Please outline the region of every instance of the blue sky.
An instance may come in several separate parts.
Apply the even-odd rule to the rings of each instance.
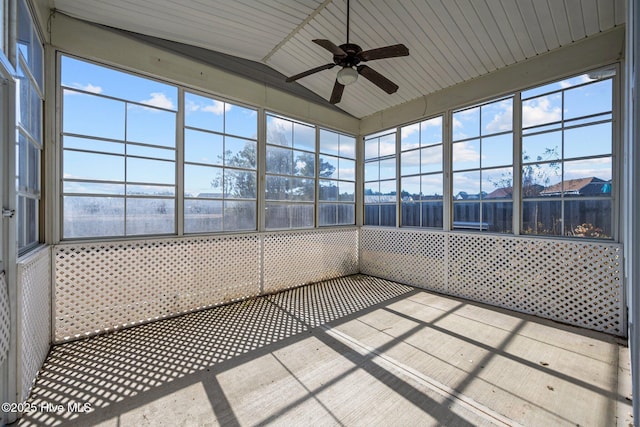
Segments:
[[[522,92],[523,150],[523,163],[551,162],[564,156],[565,162],[560,168],[542,164],[540,168],[549,179],[549,185],[565,180],[594,176],[606,180],[612,177],[611,158],[577,159],[592,156],[608,156],[612,153],[611,123],[584,125],[602,120],[609,120],[612,103],[612,79],[597,81],[594,75],[585,74]],[[513,153],[513,107],[511,98],[457,111],[453,115],[453,194],[463,191],[470,193],[491,192],[507,177],[513,177],[512,168],[504,168],[512,163]],[[401,150],[409,150],[440,141],[435,135],[441,135],[441,118],[436,118],[400,128]],[[441,146],[434,146],[435,150],[407,151],[401,153],[401,174],[435,173],[442,160]],[[386,131],[369,136],[370,144],[365,143],[365,159],[394,154],[395,146],[395,133]],[[386,165],[373,163],[365,165],[365,180],[376,180],[382,175],[394,174],[395,164],[387,164],[388,172],[382,172]],[[435,174],[423,177],[422,194],[441,194],[432,192],[441,186],[442,175]],[[414,194],[419,192],[418,179],[402,178],[402,189]],[[562,130],[562,121],[566,127],[581,126],[573,129]],[[476,168],[491,168],[483,171],[481,176]],[[585,116],[595,116],[584,120],[574,120]]]
[[[150,184],[145,188],[151,193],[175,184],[175,165],[169,161],[175,158],[175,138],[179,90],[173,86],[64,56],[62,60],[62,83],[64,87],[64,131],[106,139],[102,140],[65,137],[64,147],[80,149],[89,146],[104,153],[94,154],[65,151],[64,173],[67,178],[125,181],[137,180]],[[606,180],[611,179],[611,159],[603,158],[569,161],[578,157],[607,155],[611,154],[611,124],[607,123],[561,131],[558,122],[609,111],[612,104],[611,79],[596,81],[586,74],[523,92],[522,113],[524,132],[523,149],[529,160],[553,161],[554,157],[544,152],[549,148],[568,159],[562,172],[565,179],[595,176]],[[513,107],[511,99],[505,99],[455,112],[452,121],[454,143],[453,150],[454,191],[478,192],[480,180],[475,168],[496,168],[483,175],[482,191],[510,170],[504,168],[512,159],[512,123]],[[187,92],[185,98],[185,124],[190,127],[185,133],[185,160],[210,166],[188,168],[186,193],[211,191],[211,173],[224,164],[220,136],[206,131],[229,133],[241,137],[224,139],[225,148],[237,153],[257,137],[257,111]],[[402,184],[413,192],[420,180],[424,194],[437,193],[438,181],[442,179],[442,119],[437,117],[400,128],[402,150],[422,149],[403,153],[401,175],[420,173],[434,174],[418,180],[404,179]],[[295,135],[296,149],[313,150],[314,128],[275,116],[269,116],[269,126],[284,134]],[[355,154],[354,139],[323,131],[320,145],[323,153],[353,158]],[[365,159],[395,154],[395,132],[380,132],[374,143],[365,143]],[[123,194],[124,188],[119,184],[68,183],[65,188],[72,191]],[[395,178],[395,160],[365,165],[366,180]],[[128,145],[128,152],[157,159],[123,159],[124,145],[110,140],[121,141],[126,140],[156,146],[152,147]],[[340,169],[350,180],[354,176],[355,164],[346,160]],[[552,181],[559,182],[563,177],[554,170]],[[132,102],[128,104],[107,97],[121,98]],[[607,114],[591,120],[608,119]],[[552,132],[532,134],[543,130]]]

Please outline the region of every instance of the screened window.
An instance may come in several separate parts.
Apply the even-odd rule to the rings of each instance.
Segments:
[[[442,116],[405,126],[400,129],[401,197],[401,225],[406,226],[443,228],[443,139]]]
[[[63,238],[80,238],[104,236],[122,236],[176,233],[176,128],[177,88],[173,86],[62,55],[61,71],[63,102],[62,139],[63,155]]]
[[[265,210],[265,229],[309,228],[314,226],[315,187],[316,131],[314,126],[283,117],[268,114],[266,118],[267,135],[266,146]]]
[[[383,132],[365,137],[364,144],[365,153],[364,158],[364,177],[365,181],[364,190],[364,225],[396,226],[396,218],[397,187],[396,168],[396,129],[389,131]]]
[[[44,57],[42,44],[37,34],[34,23],[25,1],[18,1],[17,54],[17,116],[18,126],[16,146],[17,242],[19,252],[23,252],[39,242],[39,232],[38,227],[40,198],[42,137],[43,81],[43,65]]]
[[[458,229],[507,233],[512,232],[513,210],[513,98],[507,98],[454,112],[452,116],[453,137],[452,142],[452,170],[453,228]]]
[[[355,139],[356,138],[320,128],[319,159],[318,175],[319,181],[319,226],[342,225],[353,225],[355,221]]]
[[[71,57],[61,55],[62,131],[62,235],[63,239],[177,234],[180,229],[185,234],[257,230],[263,218],[266,230],[355,224],[355,138],[292,119],[185,90],[176,86]],[[258,140],[258,125],[261,117],[266,119],[266,140],[262,146]],[[265,210],[261,219],[258,207],[264,202]],[[258,177],[264,175],[264,183],[260,186]],[[321,156],[316,150],[318,143],[321,147]],[[261,159],[262,148],[266,157]]]
[[[184,161],[184,233],[224,231],[255,230],[257,226],[256,212],[257,208],[257,111],[215,99],[185,92]]]
[[[612,179],[613,121],[613,78],[616,70],[610,69],[581,75],[533,89],[522,93],[522,120],[523,124],[522,151],[522,186],[523,190],[522,233],[528,234],[604,238],[612,238],[612,188],[615,184]]]

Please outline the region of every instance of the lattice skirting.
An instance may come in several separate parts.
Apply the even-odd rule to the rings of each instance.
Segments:
[[[44,247],[31,253],[25,258],[18,261],[17,270],[17,275],[19,294],[18,300],[20,325],[19,326],[18,348],[22,367],[21,372],[19,395],[24,402],[27,398],[38,373],[49,351],[51,339],[51,253],[50,247]]]
[[[55,276],[55,324],[54,341],[59,342],[242,299],[320,280],[358,273],[358,231],[355,227],[347,229],[332,229],[297,232],[243,234],[231,236],[182,238],[78,244],[62,244],[54,247]]]
[[[281,234],[269,234],[264,236],[264,291],[268,293],[276,292],[309,283],[340,277],[358,272],[358,251],[357,247],[358,233],[356,229],[343,231],[339,230],[323,232],[304,232]]]
[[[622,245],[608,242],[584,242],[523,237],[433,232],[417,230],[369,228],[365,227],[360,230],[360,272],[367,274],[546,318],[619,336],[626,336],[627,330],[623,286]]]
[[[11,327],[10,314],[10,306],[7,285],[4,271],[0,271],[0,365],[1,367],[7,357],[10,343],[10,331]]]

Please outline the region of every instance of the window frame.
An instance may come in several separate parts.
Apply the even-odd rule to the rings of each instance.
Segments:
[[[386,227],[397,227],[399,222],[399,215],[398,211],[399,201],[398,192],[399,184],[399,162],[398,149],[400,133],[398,128],[392,128],[367,135],[363,137],[363,154],[362,158],[363,170],[363,183],[362,181],[363,193],[362,201],[363,207],[363,217],[362,221],[363,225],[368,225]],[[380,198],[377,203],[373,201],[369,203],[366,202],[367,192],[368,192],[367,183],[377,183],[378,192],[378,196],[385,196],[382,193],[382,183],[387,183],[387,189],[393,188],[393,200],[384,201]],[[380,146],[382,138],[393,136],[393,153],[380,155]],[[394,178],[389,178],[388,176],[382,177],[380,175],[383,161],[394,165]],[[377,206],[377,224],[367,223],[367,205],[372,206]],[[377,156],[367,157],[367,142],[377,138]],[[377,164],[377,179],[367,180],[367,163],[372,164]],[[388,214],[393,213],[393,224],[389,223],[381,224],[383,217],[383,209],[385,206]],[[394,210],[389,209],[390,205],[394,207]]]
[[[520,93],[533,92],[533,94],[522,98],[521,103],[556,94],[561,96],[560,120],[537,124],[525,127],[523,118],[520,126],[521,134],[520,148],[524,149],[524,139],[528,136],[548,135],[557,132],[561,133],[560,152],[557,160],[549,159],[528,162],[521,158],[521,168],[558,163],[561,171],[559,186],[573,179],[565,179],[565,163],[582,162],[610,158],[611,177],[609,181],[609,196],[597,196],[574,198],[568,196],[562,187],[559,196],[543,196],[524,198],[524,183],[522,183],[521,202],[522,212],[518,223],[521,235],[540,237],[604,241],[619,241],[620,186],[621,178],[620,155],[622,143],[620,129],[620,66],[618,62],[556,78],[535,86],[523,89]],[[586,226],[584,233],[592,232],[594,236],[570,235],[567,231],[567,206],[571,201],[609,201],[609,234],[602,237],[597,236],[599,227],[595,226],[590,230]],[[570,91],[588,87],[607,80],[611,83],[611,109],[605,111],[565,118],[565,94]],[[565,156],[566,139],[565,132],[610,123],[611,153],[573,156]],[[560,215],[561,227],[560,234],[544,233],[529,233],[524,230],[525,202],[539,202],[542,201],[554,201],[560,203]],[[606,73],[610,71],[614,74],[560,88],[536,92],[554,84],[561,85],[569,80],[577,79],[589,74]],[[579,226],[572,229],[577,235]],[[596,119],[607,115],[611,118]]]
[[[450,113],[452,126],[450,135],[451,157],[451,194],[450,198],[451,208],[451,230],[456,231],[490,232],[503,235],[508,234],[513,234],[513,218],[515,199],[513,192],[515,187],[514,182],[518,179],[515,175],[514,156],[516,142],[515,137],[517,124],[514,118],[514,110],[513,106],[516,97],[512,94],[498,96],[480,103],[453,110]],[[496,132],[484,133],[483,108],[499,104],[509,100],[511,112],[510,130],[500,130]],[[484,165],[486,144],[489,138],[510,137],[511,157],[508,162],[495,165]],[[489,198],[490,192],[486,191],[486,196],[484,186],[485,180],[484,176],[493,172],[510,168],[511,172],[507,172],[507,179],[503,178],[503,185],[509,182],[511,186],[511,195],[507,198]],[[478,134],[455,139],[453,130],[455,122],[455,115],[478,108]],[[473,197],[466,202],[455,198],[461,193],[456,191],[455,180],[457,174],[472,173],[477,172],[479,177],[477,198]],[[455,156],[455,145],[478,141],[478,165],[470,167],[454,168]],[[507,210],[508,219],[503,222],[508,227],[507,231],[501,231],[491,230],[491,224],[486,220],[489,216],[484,209],[501,203],[511,204],[511,208]],[[459,226],[456,226],[456,206],[472,206],[477,204],[478,214],[478,221],[459,221]],[[493,182],[497,192],[497,183]]]
[[[318,189],[317,192],[318,197],[317,204],[317,227],[352,226],[356,224],[357,186],[357,149],[358,141],[357,137],[322,127],[319,127],[318,136],[317,184]],[[337,158],[338,164],[337,177],[321,177],[322,156]],[[338,154],[332,153],[322,150],[322,136],[323,132],[331,133],[336,135],[338,139]],[[333,182],[337,183],[338,194],[336,200],[323,200],[321,185],[323,181]],[[336,222],[331,224],[323,224],[321,211],[323,207],[333,206],[335,209],[335,214]],[[341,137],[353,139],[353,156],[349,157],[341,154]],[[342,168],[340,165],[342,161],[353,162],[353,175],[352,179],[345,178],[340,176]],[[353,192],[353,196],[352,200],[343,200],[341,194],[340,187],[341,183],[352,186]],[[351,208],[352,222],[341,222],[341,207],[347,206]]]
[[[15,183],[16,211],[16,234],[17,254],[21,256],[39,246],[42,239],[41,219],[42,185],[42,163],[44,155],[44,94],[45,90],[44,71],[45,54],[44,47],[37,23],[29,3],[25,0],[17,0],[15,4],[17,8],[15,51],[16,96],[19,100],[18,107],[28,104],[27,111],[29,123],[22,123],[23,108],[16,112],[15,155],[16,160]],[[29,58],[25,58],[20,45],[21,41],[20,37],[22,17],[27,19],[29,36],[27,44]],[[27,99],[23,99],[23,85],[26,81]],[[37,99],[36,117],[33,117],[34,99]],[[31,205],[30,209],[26,209],[27,203]],[[22,11],[27,15],[19,16]],[[21,171],[25,172],[23,177]]]
[[[317,125],[302,121],[289,116],[265,110],[264,120],[265,126],[264,185],[263,191],[261,191],[264,201],[264,231],[271,231],[308,229],[317,228],[318,182],[318,139],[319,129]],[[275,121],[280,120],[291,123],[291,138],[290,145],[269,143],[269,121],[270,117]],[[268,198],[270,180],[284,184],[287,188],[297,180],[302,184],[302,188],[306,188],[307,193],[301,198],[297,198],[293,192],[284,191],[284,198]],[[269,162],[270,154],[270,147],[273,153],[280,152],[289,152],[290,157],[289,172],[270,170]],[[313,152],[307,147],[295,145],[296,125],[313,129]],[[296,154],[313,156],[313,174],[296,174]],[[287,209],[288,226],[269,226],[269,209]],[[294,223],[294,208],[307,209],[311,208],[311,224],[299,226]],[[309,217],[308,213],[304,216],[308,222]],[[304,201],[304,196],[311,199]],[[309,185],[307,181],[311,181],[313,185]]]
[[[184,118],[180,123],[178,131],[181,139],[180,147],[179,176],[183,179],[178,204],[182,207],[178,221],[181,235],[194,235],[216,233],[254,232],[258,230],[259,225],[259,192],[260,142],[260,118],[261,110],[257,107],[235,102],[200,91],[178,86],[180,92],[179,97],[184,105],[186,105],[186,96],[189,94],[230,105],[254,111],[256,115],[255,128],[256,134],[254,139],[227,132],[225,123],[222,131],[201,128],[187,124],[186,107],[182,110]],[[208,196],[203,197],[191,196],[186,195],[186,165],[219,168],[223,174],[223,193],[220,197]],[[186,231],[187,220],[186,205],[186,200],[219,201],[222,205],[222,225],[220,230]],[[186,159],[187,143],[186,130],[196,131],[215,136],[220,136],[223,140],[223,158],[219,164],[197,162]],[[227,137],[239,140],[255,142],[255,149],[256,161],[253,168],[237,166],[230,166],[225,164],[225,141]],[[253,228],[241,228],[227,229],[225,225],[226,209],[226,202],[253,202],[254,215]],[[229,197],[226,193],[226,171],[253,172],[255,177],[254,186],[255,197]],[[223,124],[227,117],[223,115]]]
[[[399,127],[399,159],[398,178],[400,191],[399,204],[399,217],[398,222],[400,227],[424,229],[441,230],[445,224],[445,200],[446,178],[445,166],[446,162],[445,149],[445,114],[442,113]],[[436,204],[440,203],[440,226],[425,225],[425,205],[430,204],[422,198],[424,194],[423,190],[424,178],[439,175],[441,175],[440,184],[440,199],[434,199]],[[405,218],[404,205],[410,201],[405,201],[403,195],[405,191],[404,179],[416,178],[420,180],[420,199],[416,202],[412,201],[410,202],[417,203],[419,211],[419,225],[405,223],[404,218]],[[427,149],[440,147],[440,170],[423,172],[423,154]],[[428,126],[427,123],[436,120],[440,120],[440,142],[423,144],[422,139],[422,126]],[[410,147],[403,150],[403,129],[418,126],[419,139],[416,147]],[[404,164],[402,156],[406,153],[418,153],[419,161],[417,173],[403,173]]]
[[[201,235],[216,235],[294,230],[310,230],[331,227],[348,227],[357,225],[358,195],[357,172],[354,181],[354,194],[353,209],[354,223],[344,224],[320,225],[318,220],[320,207],[318,170],[319,152],[319,134],[321,129],[354,139],[354,163],[356,172],[358,168],[358,136],[341,130],[332,129],[321,124],[309,122],[297,117],[234,100],[221,95],[188,86],[182,83],[169,81],[139,71],[70,53],[63,50],[56,50],[57,65],[56,88],[59,112],[56,116],[56,125],[60,130],[57,135],[58,146],[56,155],[60,173],[55,190],[57,205],[54,210],[58,218],[56,222],[55,241],[67,242],[100,241],[175,237]],[[64,179],[63,156],[64,149],[62,141],[63,135],[62,128],[64,113],[61,96],[63,92],[61,58],[65,56],[97,66],[175,87],[178,91],[177,123],[176,128],[175,166],[176,174],[174,199],[176,228],[172,233],[162,234],[149,234],[64,237],[64,205],[62,201],[65,194],[63,186]],[[256,206],[256,227],[252,229],[211,231],[185,232],[185,200],[193,199],[185,195],[185,166],[195,163],[185,160],[185,145],[184,130],[194,128],[185,124],[185,97],[186,92],[257,111],[257,133],[256,198],[251,200]],[[313,141],[314,151],[301,150],[314,157],[314,174],[306,178],[313,180],[313,200],[298,202],[312,207],[313,225],[291,228],[267,228],[265,222],[267,201],[264,193],[266,188],[265,182],[268,175],[266,171],[267,119],[269,115],[278,117],[313,128],[314,136]]]
[[[107,239],[136,238],[159,236],[165,237],[177,234],[178,214],[177,210],[178,186],[178,143],[177,132],[179,127],[178,105],[175,110],[109,94],[96,93],[80,88],[62,85],[62,67],[63,57],[132,76],[176,88],[176,97],[180,94],[177,85],[124,69],[115,67],[59,51],[57,57],[59,66],[58,77],[56,81],[60,112],[59,117],[59,157],[61,173],[59,195],[60,205],[57,210],[60,214],[59,223],[60,239],[65,241]],[[64,117],[65,113],[64,102],[66,90],[123,104],[123,134],[121,138],[99,135],[88,135],[64,131]],[[98,197],[96,198],[122,200],[122,233],[96,236],[75,236],[65,237],[65,197]],[[175,135],[173,141],[173,146],[132,140],[127,136],[130,105],[135,109],[150,109],[154,111],[173,113],[175,117]],[[64,163],[66,151],[71,152],[103,155],[121,157],[123,164],[124,178],[120,180],[80,179],[65,179]],[[169,232],[127,234],[129,216],[127,215],[128,201],[132,202],[136,200],[156,200],[160,203],[170,201],[170,208],[173,212],[173,230]],[[129,160],[169,163],[173,165],[173,183],[135,181],[128,179]],[[88,139],[107,143],[122,144],[123,153],[112,153],[89,149],[65,148],[65,137]],[[74,193],[65,191],[65,182],[84,182],[94,184],[121,185],[124,190],[120,193]],[[168,188],[173,195],[129,194],[128,186]],[[129,146],[144,150],[173,151],[173,158],[169,159],[158,156],[128,153]]]
[[[513,155],[511,180],[513,189],[510,201],[512,208],[511,230],[507,232],[482,231],[486,234],[522,236],[538,238],[567,239],[585,241],[619,241],[620,189],[621,170],[620,166],[621,138],[620,119],[621,79],[619,61],[576,71],[552,78],[538,84],[521,88],[508,93],[500,94],[464,105],[452,108],[442,112],[444,125],[444,186],[443,197],[445,201],[443,205],[444,217],[442,231],[451,232],[480,232],[480,231],[456,229],[453,223],[454,208],[453,189],[453,116],[455,112],[512,98],[512,151]],[[522,105],[521,95],[525,92],[587,74],[614,69],[615,75],[608,77],[612,80],[611,95],[611,119],[602,122],[611,124],[612,150],[610,155],[612,168],[611,207],[611,235],[606,237],[562,235],[527,234],[521,232],[523,225],[523,198],[522,168],[527,163],[522,160],[523,140]],[[363,190],[360,202],[363,206],[360,221],[366,226],[380,226],[373,224],[366,224],[366,179],[364,172],[362,182],[359,186]],[[402,128],[418,121],[400,124],[396,127],[379,131],[363,136],[362,152],[366,150],[364,146],[366,140],[378,135],[394,131],[400,133]],[[399,158],[403,152],[398,136],[397,147],[398,158],[396,176],[397,180],[402,180],[401,162]],[[402,201],[398,198],[395,203],[398,211],[397,227],[402,227]],[[367,158],[363,154],[361,164],[366,168]],[[434,114],[417,120],[426,120],[439,114]],[[583,156],[587,159],[604,157],[602,156]],[[580,126],[585,127],[595,123],[588,123]],[[583,157],[577,157],[570,160],[581,160]],[[399,181],[398,192],[402,187]],[[596,83],[591,81],[585,85]],[[603,115],[599,113],[593,116]],[[506,131],[501,134],[510,133]]]

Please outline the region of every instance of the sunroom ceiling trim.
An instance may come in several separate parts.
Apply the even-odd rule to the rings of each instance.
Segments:
[[[625,0],[505,0],[485,2],[462,0],[408,0],[404,1],[384,0],[373,2],[353,0],[350,11],[351,40],[365,49],[400,43],[409,47],[410,57],[375,61],[375,69],[399,85],[400,89],[393,95],[386,95],[365,79],[352,85],[338,107],[355,117],[362,118],[543,54],[625,24]],[[191,0],[176,2],[172,0],[48,0],[49,6],[58,11],[83,20],[211,50],[262,63],[287,76],[330,62],[331,58],[326,50],[312,42],[313,38],[327,39],[339,44],[345,42],[346,0],[241,1],[211,0],[206,2]],[[324,99],[328,99],[338,70],[331,69],[300,79],[300,84]]]

